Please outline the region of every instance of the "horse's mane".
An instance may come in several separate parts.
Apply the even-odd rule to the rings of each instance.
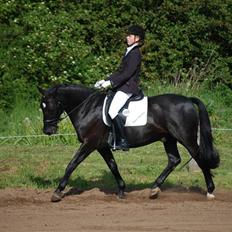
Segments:
[[[83,96],[87,95],[86,96],[85,100],[78,105],[79,110],[81,108],[83,112],[86,110],[88,110],[91,104],[91,107],[96,107],[100,104],[103,104],[103,100],[106,94],[102,92],[96,90],[96,89],[84,86],[85,85],[77,84],[59,84],[49,88],[47,91],[48,94],[51,93],[62,91],[70,92],[77,92],[81,95]]]
[[[49,92],[57,91],[58,89],[67,88],[79,90],[94,91],[96,91],[93,88],[87,87],[83,85],[79,84],[58,84],[56,85],[55,85],[47,89],[48,93]]]
[[[97,91],[96,90],[96,89],[84,86],[85,85],[77,84],[58,84],[51,87],[49,87],[46,91],[46,95],[55,94],[61,91],[61,92],[69,90],[71,92],[75,92],[75,91],[85,95],[91,94]]]

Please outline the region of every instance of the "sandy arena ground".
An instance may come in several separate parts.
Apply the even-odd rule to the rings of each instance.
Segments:
[[[4,189],[0,190],[0,232],[15,232],[54,231],[77,232],[105,231],[110,232],[123,231],[127,232],[132,231],[155,231],[164,232],[170,231],[187,232],[192,231],[207,232],[232,231],[232,191],[217,190],[215,193],[216,199],[212,201],[208,201],[202,191],[198,190],[186,190],[175,188],[164,190],[161,194],[158,199],[153,200],[149,199],[149,189],[134,191],[126,193],[126,199],[120,200],[113,194],[106,191],[101,191],[97,188],[83,192],[71,190],[69,195],[64,198],[61,202],[55,203],[50,202],[52,191],[44,191],[20,189]]]

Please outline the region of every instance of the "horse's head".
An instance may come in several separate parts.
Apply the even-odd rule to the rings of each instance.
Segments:
[[[43,124],[44,122],[43,132],[48,135],[51,135],[56,133],[58,128],[58,124],[60,117],[64,110],[60,101],[57,95],[57,88],[53,88],[51,89],[45,90],[41,88],[38,88],[40,92],[42,95],[40,107],[41,107],[43,114]]]

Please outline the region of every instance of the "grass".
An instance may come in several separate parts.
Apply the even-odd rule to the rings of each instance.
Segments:
[[[55,188],[58,184],[59,179],[61,178],[68,163],[77,148],[73,146],[58,145],[54,146],[42,146],[38,145],[32,146],[27,146],[21,145],[15,147],[7,145],[0,147],[0,188],[13,187],[36,188],[42,189]],[[115,158],[122,176],[127,184],[127,190],[143,189],[150,187],[155,179],[161,172],[167,162],[166,156],[161,143],[157,142],[148,146],[131,150],[127,153],[119,152],[115,152]],[[69,182],[69,186],[82,189],[88,189],[96,187],[111,190],[116,190],[116,184],[110,171],[98,153],[94,152],[75,170]],[[214,179],[217,187],[225,189],[232,189],[232,173],[231,169],[232,163],[232,149],[229,145],[225,146],[217,145],[221,155],[221,166],[212,172],[216,175]],[[201,172],[188,172],[186,168],[180,169],[181,165],[168,177],[165,183],[166,186],[181,186],[185,188],[195,187],[205,189],[205,183]],[[182,165],[190,158],[184,148],[181,145],[179,148],[182,155]]]

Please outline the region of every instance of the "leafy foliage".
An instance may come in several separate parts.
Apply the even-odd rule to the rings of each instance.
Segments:
[[[116,68],[125,48],[123,42],[127,26],[136,23],[142,25],[146,30],[146,42],[142,49],[143,54],[143,61],[142,78],[143,82],[153,83],[159,80],[172,83],[189,82],[189,87],[207,80],[209,88],[217,84],[223,84],[232,88],[232,6],[231,1],[227,0],[220,2],[216,0],[209,1],[191,0],[164,0],[148,1],[140,0],[135,1],[129,0],[116,1],[112,0],[57,0],[53,1],[29,0],[25,1],[19,0],[3,0],[0,4],[0,60],[0,107],[8,110],[17,97],[35,97],[37,93],[35,86],[39,85],[48,86],[65,82],[80,82],[87,85],[93,84],[96,80],[105,78]]]

